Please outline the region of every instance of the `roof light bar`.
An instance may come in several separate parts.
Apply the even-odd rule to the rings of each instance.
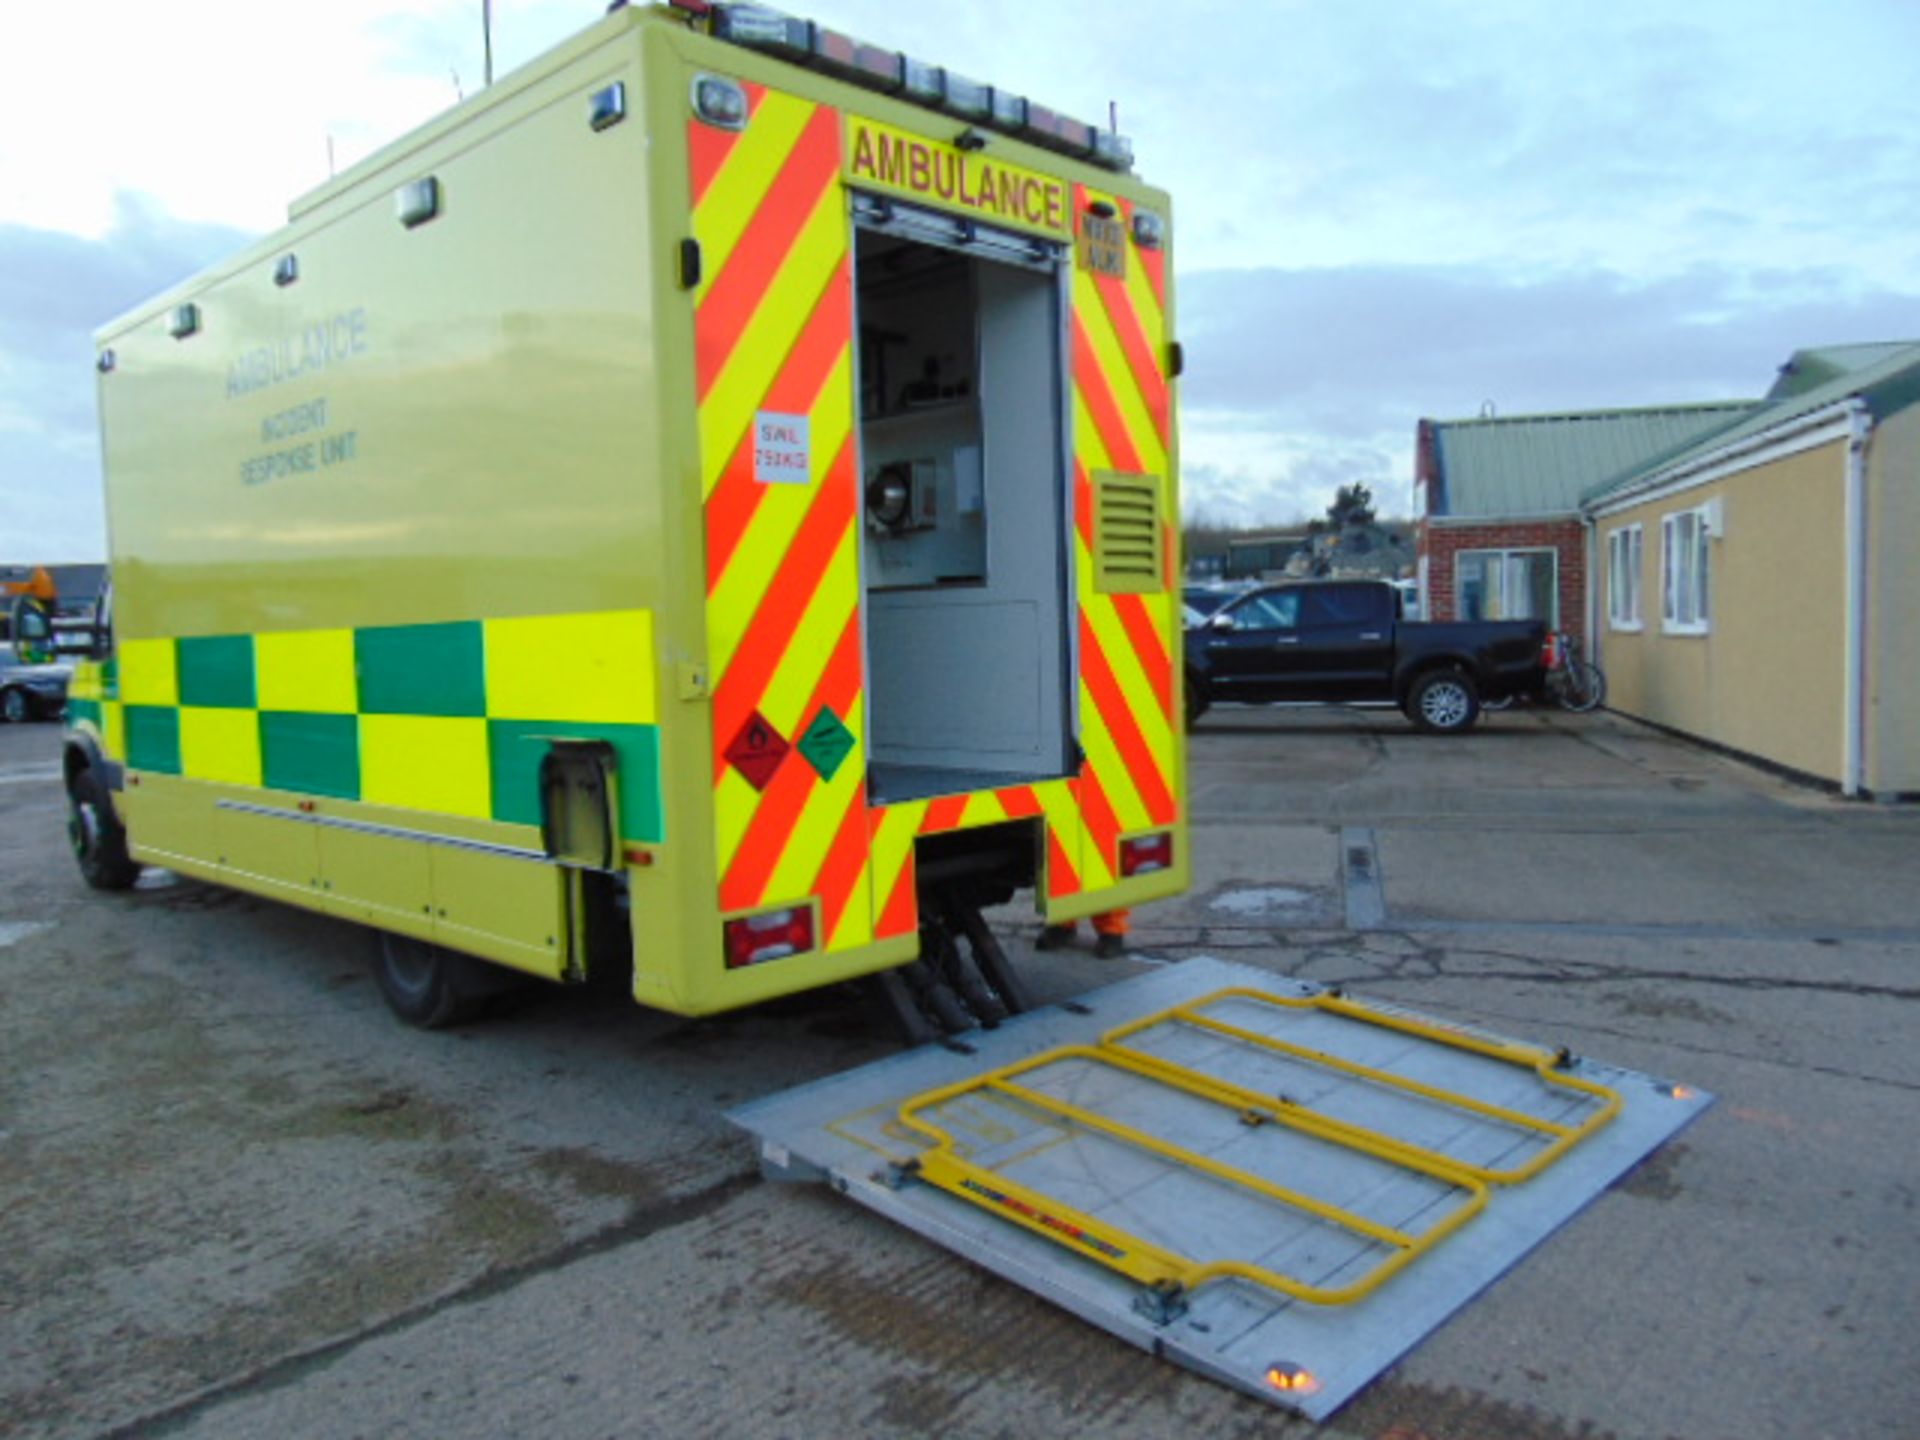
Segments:
[[[883,92],[900,94],[913,101],[1030,141],[1044,147],[1116,170],[1131,170],[1135,154],[1130,139],[1042,107],[1015,93],[981,83],[916,58],[877,46],[760,4],[716,3],[706,6],[697,0],[670,0],[677,7],[695,16],[710,8],[711,33],[717,38],[781,55]]]
[[[808,60],[812,58],[814,25],[809,21],[789,16],[775,10],[753,5],[728,4],[715,7],[713,18],[713,34],[718,38],[745,45],[787,53],[794,58]]]
[[[887,90],[897,90],[903,82],[904,57],[900,53],[869,44],[841,33],[816,26],[813,37],[813,62],[820,68],[834,72],[860,83],[874,85]]]

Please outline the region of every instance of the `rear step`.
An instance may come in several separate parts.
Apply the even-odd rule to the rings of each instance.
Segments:
[[[774,1178],[817,1179],[1133,1343],[1273,1403],[1322,1419],[1709,1104],[1712,1097],[1668,1082],[1238,965],[1203,958],[1124,980],[1069,1005],[1045,1007],[968,1035],[967,1045],[931,1046],[748,1105],[730,1117],[760,1138],[764,1169]]]

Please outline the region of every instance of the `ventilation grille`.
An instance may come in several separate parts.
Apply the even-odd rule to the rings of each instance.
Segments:
[[[1095,494],[1095,588],[1102,593],[1155,593],[1165,588],[1164,528],[1162,523],[1159,479],[1152,476],[1097,471],[1093,478]]]

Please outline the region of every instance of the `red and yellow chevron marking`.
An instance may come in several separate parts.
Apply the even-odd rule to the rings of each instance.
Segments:
[[[1162,362],[1166,344],[1164,253],[1130,246],[1125,279],[1075,268],[1071,324],[1081,692],[1082,744],[1088,759],[1076,786],[1086,835],[1078,857],[1081,884],[1094,889],[1114,882],[1119,835],[1174,822],[1181,808],[1175,792],[1179,731],[1174,702],[1176,541],[1171,454],[1171,400]],[[1092,472],[1110,469],[1160,478],[1168,589],[1158,594],[1103,594],[1095,587]],[[1115,205],[1130,233],[1132,206],[1120,197],[1095,193],[1076,186],[1076,214],[1099,199]]]
[[[748,86],[750,120],[739,133],[688,122],[694,233],[703,251],[703,281],[695,293],[695,362],[708,567],[708,640],[713,682],[717,862],[723,910],[744,910],[819,897],[826,947],[838,951],[872,940],[856,515],[850,231],[840,177],[840,122],[837,111],[762,87]],[[760,482],[754,475],[753,427],[760,412],[806,416],[811,474],[806,484]],[[756,711],[794,748],[759,790],[722,754]],[[798,741],[823,711],[831,711],[855,741],[828,780],[798,752]]]
[[[1119,836],[1178,817],[1172,594],[1103,595],[1094,588],[1090,474],[1101,468],[1162,476],[1171,517],[1170,406],[1159,357],[1165,350],[1162,257],[1135,250],[1126,280],[1075,272],[1072,319],[1082,736],[1087,761],[1078,777],[872,809],[867,803],[853,353],[853,280],[847,199],[840,180],[841,118],[832,108],[749,85],[749,122],[737,133],[688,122],[693,228],[706,263],[695,295],[695,367],[706,542],[719,901],[728,913],[818,900],[826,949],[837,952],[916,930],[914,846],[919,836],[1027,818],[1045,823],[1048,895],[1057,899],[1113,884]],[[807,417],[807,483],[769,483],[756,478],[753,439],[760,413]],[[754,784],[725,754],[756,713],[792,748]],[[799,752],[799,739],[828,711],[853,739],[829,780]]]

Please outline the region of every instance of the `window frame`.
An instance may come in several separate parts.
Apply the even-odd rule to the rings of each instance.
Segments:
[[[1466,608],[1463,595],[1463,561],[1470,557],[1493,556],[1500,560],[1498,589],[1503,600],[1506,586],[1505,571],[1508,558],[1526,555],[1545,555],[1550,558],[1551,570],[1548,588],[1551,613],[1544,617],[1513,617],[1505,615],[1503,604],[1501,619],[1524,618],[1543,619],[1550,630],[1558,630],[1560,626],[1560,573],[1561,549],[1555,544],[1496,547],[1481,546],[1460,548],[1452,554],[1453,580],[1453,614],[1464,619]]]
[[[1666,635],[1699,636],[1712,633],[1712,580],[1705,504],[1662,514],[1661,521],[1662,545],[1662,630]],[[1680,538],[1683,527],[1688,532],[1685,541]]]
[[[1633,633],[1644,631],[1643,583],[1644,573],[1644,525],[1636,522],[1610,530],[1607,536],[1608,616],[1609,628],[1618,632]]]

